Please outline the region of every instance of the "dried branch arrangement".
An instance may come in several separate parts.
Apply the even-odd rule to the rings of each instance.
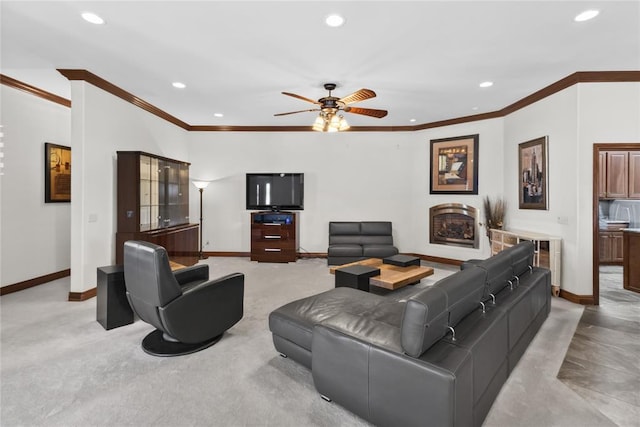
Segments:
[[[504,219],[506,208],[506,202],[502,198],[498,198],[493,201],[488,197],[490,196],[485,196],[484,200],[484,204],[485,224],[487,231],[487,236],[490,237],[490,233],[489,230],[493,228],[496,229],[502,229],[504,225]]]

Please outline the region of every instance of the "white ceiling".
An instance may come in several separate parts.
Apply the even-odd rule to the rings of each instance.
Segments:
[[[640,70],[640,1],[624,1],[238,1],[0,1],[1,34],[0,73],[70,99],[69,82],[55,69],[85,69],[192,125],[283,126],[310,125],[316,115],[310,112],[278,117],[272,114],[313,108],[312,104],[280,94],[286,90],[315,100],[327,94],[321,86],[328,81],[338,83],[335,96],[344,96],[360,88],[371,88],[379,95],[356,106],[389,110],[389,115],[381,119],[345,114],[352,126],[401,126],[427,123],[498,110],[577,71]],[[336,11],[346,18],[345,26],[333,29],[324,24],[324,17]],[[595,7],[601,14],[591,21],[579,23],[572,20],[579,12]],[[79,16],[84,10],[98,13],[107,23],[101,26],[89,24]],[[186,89],[179,90],[170,86],[173,81],[185,82]],[[484,89],[477,85],[488,79],[495,85]]]

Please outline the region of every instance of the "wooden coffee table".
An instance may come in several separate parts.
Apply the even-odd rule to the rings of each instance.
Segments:
[[[330,273],[335,275],[335,271],[340,268],[355,265],[363,265],[378,268],[380,269],[380,275],[371,277],[369,281],[370,285],[384,288],[390,290],[394,290],[420,281],[421,279],[431,275],[435,272],[432,267],[412,266],[404,267],[383,263],[382,259],[376,258],[371,258],[351,263],[330,267]]]

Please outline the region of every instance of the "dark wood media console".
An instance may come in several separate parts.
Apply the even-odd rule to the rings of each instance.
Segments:
[[[297,214],[292,212],[252,212],[251,217],[251,260],[262,262],[295,262],[297,257],[298,241],[298,227]]]

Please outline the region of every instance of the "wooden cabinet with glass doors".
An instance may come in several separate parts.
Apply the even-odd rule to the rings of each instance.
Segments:
[[[126,240],[144,240],[164,246],[173,262],[185,265],[194,265],[198,258],[198,224],[189,224],[189,163],[137,151],[118,151],[117,192],[117,205],[116,263],[121,264],[123,260],[123,245]]]

